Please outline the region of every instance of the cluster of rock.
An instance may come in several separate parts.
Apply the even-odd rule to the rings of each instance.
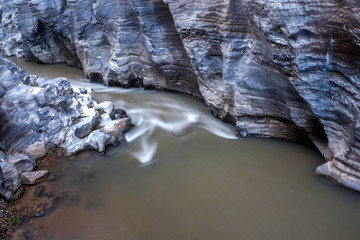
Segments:
[[[0,0],[1,21],[0,46],[6,55],[15,55],[39,62],[48,63],[64,62],[83,68],[85,75],[93,81],[102,82],[107,85],[119,85],[125,87],[142,85],[147,88],[175,90],[204,99],[216,115],[225,120],[234,122],[240,135],[245,136],[279,137],[299,141],[312,142],[321,152],[328,162],[316,169],[318,173],[330,176],[345,186],[360,190],[360,124],[359,120],[360,36],[360,2],[355,0],[322,0],[318,1],[304,0],[155,0],[67,0]]]
[[[85,149],[94,149],[103,153],[107,144],[116,144],[123,140],[123,134],[130,128],[130,120],[122,109],[115,109],[112,102],[103,102],[98,104],[87,94],[76,93],[65,78],[60,78],[49,80],[27,75],[24,71],[8,60],[0,57],[0,195],[9,200],[16,199],[22,192],[21,184],[34,184],[37,179],[45,177],[47,172],[42,171],[32,172],[36,166],[36,159],[46,156],[49,150],[55,147],[60,147],[64,149],[66,155],[68,156]]]

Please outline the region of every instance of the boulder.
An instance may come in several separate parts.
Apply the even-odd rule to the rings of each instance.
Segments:
[[[44,180],[47,175],[48,175],[48,171],[44,170],[40,170],[42,171],[26,172],[21,173],[21,180],[22,184],[29,185],[33,185],[38,183]]]

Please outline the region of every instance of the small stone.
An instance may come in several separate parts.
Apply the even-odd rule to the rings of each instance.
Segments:
[[[247,137],[247,133],[246,130],[241,130],[240,132],[240,136],[244,138]]]
[[[28,172],[23,172],[21,175],[22,184],[31,185],[38,183],[43,180],[48,175],[48,171],[44,170],[40,170],[42,171]]]
[[[81,94],[87,94],[88,93],[86,88],[79,88],[80,95]]]
[[[110,114],[111,119],[114,120],[124,118],[128,117],[127,116],[126,111],[122,109],[114,109]]]
[[[122,119],[118,119],[111,121],[107,122],[106,125],[101,128],[101,131],[108,134],[117,136],[122,134],[128,131],[130,126],[130,119],[128,118],[120,118]]]

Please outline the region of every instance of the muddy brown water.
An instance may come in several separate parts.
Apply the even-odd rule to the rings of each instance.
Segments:
[[[93,88],[92,97],[98,101],[112,100],[117,107],[126,109],[135,126],[126,136],[127,142],[117,146],[108,148],[104,156],[89,150],[70,158],[61,180],[56,187],[70,196],[53,212],[43,217],[34,219],[31,226],[33,239],[123,239],[153,240],[233,239],[255,240],[272,239],[333,239],[360,240],[360,194],[349,191],[314,173],[315,168],[324,161],[321,155],[315,150],[299,144],[271,139],[238,139],[234,134],[234,127],[224,123],[212,116],[205,105],[189,97],[171,93],[115,88],[106,88],[99,84],[90,84],[83,76],[81,70],[63,65],[46,65],[17,61],[27,72],[49,78],[64,76],[69,78],[75,88],[82,87]]]

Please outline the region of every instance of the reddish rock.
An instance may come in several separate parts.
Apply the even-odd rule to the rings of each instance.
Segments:
[[[21,178],[22,184],[31,185],[38,183],[45,179],[45,178],[48,174],[48,171],[44,170],[40,170],[42,171],[27,172],[23,172],[21,175]]]

